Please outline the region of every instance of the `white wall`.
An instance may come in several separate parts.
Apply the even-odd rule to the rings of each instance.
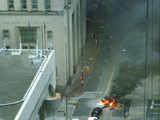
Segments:
[[[21,10],[21,7],[20,0],[15,0],[15,10]],[[6,0],[6,1],[7,1],[8,0]]]
[[[59,79],[62,80],[60,84],[64,83],[66,78],[66,73],[65,68],[66,70],[66,65],[65,60],[66,62],[65,47],[65,42],[67,38],[65,32],[66,34],[64,27],[64,17],[62,16],[12,16],[2,15],[4,16],[0,16],[0,43],[2,43],[2,30],[5,29],[9,29],[10,34],[10,38],[9,40],[12,48],[18,48],[19,46],[17,38],[18,40],[18,38],[16,34],[16,27],[25,26],[34,26],[39,27],[40,31],[40,34],[38,40],[42,40],[42,26],[45,22],[47,31],[50,30],[54,31],[53,32],[53,43],[55,47],[56,53],[56,60],[57,62]]]
[[[52,7],[53,5],[52,10],[63,10],[64,8],[64,0],[51,0],[52,5]]]
[[[0,0],[0,11],[6,11],[8,8],[7,0]]]

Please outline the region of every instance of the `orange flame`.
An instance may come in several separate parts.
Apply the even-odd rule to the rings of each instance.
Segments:
[[[112,110],[116,105],[116,101],[113,97],[111,100],[107,99],[103,99],[99,101],[99,104],[103,105],[107,107],[110,107]]]

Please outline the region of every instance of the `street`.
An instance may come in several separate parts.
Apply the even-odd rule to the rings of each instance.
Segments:
[[[158,0],[153,3],[148,10],[149,10],[148,23],[148,27],[146,30],[145,5],[144,0],[136,0],[132,1],[128,1],[124,4],[120,4],[109,1],[105,3],[107,7],[107,5],[112,2],[112,7],[110,10],[110,14],[106,14],[106,19],[104,27],[104,31],[113,37],[105,38],[100,34],[99,45],[99,53],[96,58],[96,62],[94,68],[89,77],[87,87],[85,92],[93,92],[102,93],[102,94],[94,98],[81,98],[79,104],[79,108],[75,110],[73,116],[90,116],[91,111],[96,105],[99,99],[103,98],[105,96],[113,96],[118,99],[119,102],[126,104],[124,101],[126,100],[130,101],[129,114],[128,118],[124,118],[124,114],[123,111],[120,115],[112,114],[112,112],[104,112],[102,119],[105,120],[119,120],[123,119],[132,120],[144,120],[147,114],[148,102],[151,99],[155,100],[159,99],[160,92],[159,90],[160,86],[159,75],[159,71],[158,66],[160,65],[158,61],[160,57],[159,50],[159,34],[158,36],[159,28],[155,25],[157,25],[158,14],[156,9],[160,3]],[[151,6],[155,6],[154,12]],[[119,7],[119,11],[115,12]],[[148,39],[146,36],[147,33]],[[118,113],[118,111],[114,111]]]

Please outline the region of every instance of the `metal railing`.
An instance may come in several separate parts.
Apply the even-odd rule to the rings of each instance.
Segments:
[[[43,49],[7,49],[4,48],[0,49],[0,55],[21,55],[28,54],[41,55],[46,55],[52,50],[45,49],[41,50]]]
[[[24,101],[16,117],[15,116],[15,120],[29,120],[36,108],[38,104],[41,104],[40,100],[41,101],[43,101],[47,96],[48,95],[43,92],[48,90],[48,87],[50,83],[55,90],[56,82],[55,59],[55,52],[53,51],[51,51],[48,56],[49,57],[45,57],[40,67],[31,84],[29,88],[24,96]]]

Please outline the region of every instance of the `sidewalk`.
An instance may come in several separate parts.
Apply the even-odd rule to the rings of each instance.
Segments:
[[[81,63],[80,70],[75,79],[73,85],[72,83],[71,87],[67,88],[65,91],[65,92],[64,96],[69,97],[74,97],[82,95],[86,87],[88,78],[89,77],[91,73],[94,68],[94,65],[96,61],[96,57],[99,51],[99,49],[96,44],[96,39],[89,39],[86,44],[85,48],[84,49],[84,53],[81,59]],[[86,65],[87,66],[89,67],[91,71],[90,72],[86,72],[85,69]]]

